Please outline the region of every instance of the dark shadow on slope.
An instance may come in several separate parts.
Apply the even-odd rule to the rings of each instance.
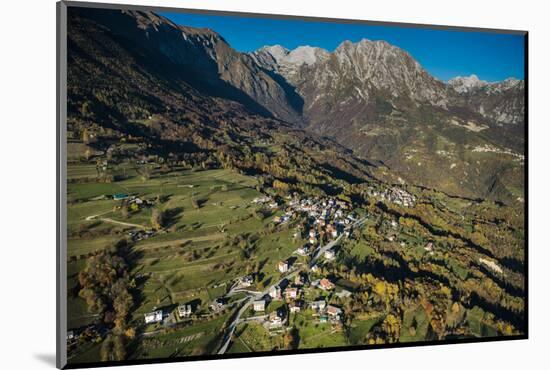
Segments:
[[[296,92],[296,88],[287,82],[287,80],[282,76],[272,71],[266,70],[267,69],[262,69],[267,75],[271,77],[274,81],[278,83],[285,93],[287,100],[289,104],[299,115],[303,114],[304,101],[302,97]]]

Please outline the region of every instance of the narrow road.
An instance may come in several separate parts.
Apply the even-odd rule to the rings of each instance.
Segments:
[[[324,254],[325,251],[329,250],[337,244],[341,239],[344,235],[345,234],[341,234],[339,237],[333,240],[321,248],[318,249],[316,254],[313,257],[310,263],[310,267],[314,266],[319,257]],[[352,226],[355,227],[360,226],[366,221],[367,217],[365,217],[355,222]]]

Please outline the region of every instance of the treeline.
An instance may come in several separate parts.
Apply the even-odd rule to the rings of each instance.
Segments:
[[[127,242],[123,239],[111,247],[88,259],[86,267],[78,276],[80,289],[79,296],[86,301],[89,312],[98,315],[102,323],[110,332],[104,340],[101,347],[101,357],[103,361],[122,360],[126,357],[125,347],[127,339],[132,339],[135,335],[135,330],[128,325],[128,316],[134,304],[132,291],[135,287],[135,283],[129,274],[129,266],[124,257],[128,250]]]

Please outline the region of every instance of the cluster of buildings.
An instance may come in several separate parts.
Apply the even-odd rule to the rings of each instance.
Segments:
[[[267,205],[268,207],[273,209],[278,207],[278,205],[271,197],[267,196],[263,196],[261,197],[257,197],[252,200],[252,204]]]
[[[289,208],[291,213],[298,212],[305,213],[312,220],[314,226],[319,226],[328,228],[327,232],[335,237],[337,236],[337,226],[344,227],[354,221],[355,219],[349,211],[350,206],[342,200],[330,198],[307,198],[299,199],[295,197],[289,201]]]
[[[280,219],[281,221],[297,213],[306,214],[310,227],[304,237],[301,229],[297,230],[293,237],[307,240],[306,243],[298,248],[295,253],[301,256],[305,256],[311,253],[319,244],[321,239],[328,240],[337,238],[343,234],[346,236],[350,236],[351,225],[357,220],[354,214],[349,211],[349,206],[346,202],[336,199],[328,198],[306,198],[302,199],[292,198],[289,203],[289,210]],[[336,257],[333,250],[325,252],[325,258],[330,260]]]
[[[333,323],[337,323],[341,322],[342,318],[342,309],[336,306],[331,305],[327,305],[326,301],[322,300],[310,302],[310,306],[313,311],[313,315],[317,317],[321,323],[327,322],[329,321]]]
[[[313,311],[313,316],[318,318],[319,322],[330,322],[334,323],[341,322],[342,310],[335,306],[327,305],[324,300],[319,300],[308,303],[304,302],[302,295],[303,288],[309,286],[321,289],[321,290],[330,291],[335,289],[335,285],[329,279],[325,278],[309,282],[306,274],[300,273],[295,275],[293,283],[285,279],[278,285],[274,285],[269,291],[267,295],[252,302],[252,307],[254,312],[261,313],[265,312],[268,304],[273,301],[279,301],[286,300],[288,309],[292,313],[299,312],[305,308],[310,307]],[[282,324],[285,313],[279,309],[271,313],[267,318],[267,323],[272,327]]]
[[[284,214],[274,217],[273,221],[277,224],[283,224],[287,222],[296,214],[305,214],[312,222],[312,227],[318,226],[325,234],[335,238],[342,232],[345,227],[355,221],[354,217],[349,211],[350,207],[349,204],[342,200],[330,198],[299,198],[298,194],[294,192],[293,196],[287,196],[288,202]],[[263,196],[252,199],[252,204],[257,204],[267,206],[272,209],[282,207],[269,196]],[[316,235],[310,235],[309,240],[312,245],[317,242]]]
[[[370,196],[377,197],[383,200],[386,200],[405,207],[413,207],[416,201],[416,197],[403,189],[398,187],[394,187],[387,189],[381,190],[377,190],[371,187],[370,186],[368,193]]]
[[[159,309],[152,312],[144,314],[144,320],[146,324],[162,323],[165,317],[169,316],[169,313],[165,313],[163,309]],[[182,304],[177,307],[177,313],[180,319],[189,318],[193,313],[193,308],[191,304]]]

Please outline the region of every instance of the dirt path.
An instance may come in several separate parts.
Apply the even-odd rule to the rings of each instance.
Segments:
[[[85,219],[86,221],[99,220],[101,221],[110,223],[124,226],[133,227],[144,229],[147,228],[144,226],[139,224],[135,224],[121,221],[119,221],[109,218],[104,218],[99,216],[114,212],[110,210],[99,214],[87,216]]]
[[[99,218],[101,221],[115,224],[125,226],[134,227],[144,229],[146,229],[146,227],[142,225],[124,222],[115,220],[108,218]]]

